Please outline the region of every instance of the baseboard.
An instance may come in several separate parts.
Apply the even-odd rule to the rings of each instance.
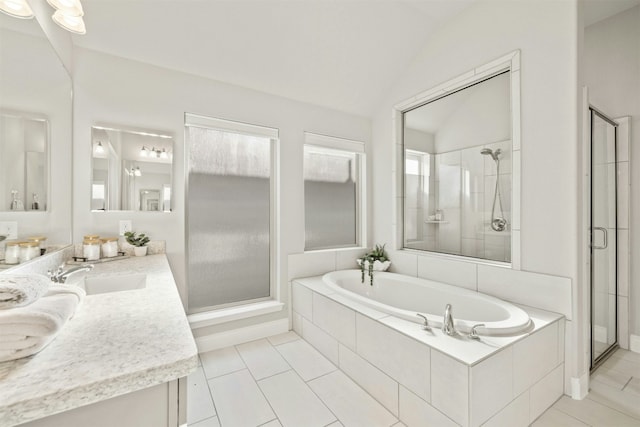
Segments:
[[[243,343],[287,332],[289,329],[289,322],[288,318],[285,318],[259,324],[195,338],[196,343],[199,353],[202,353]]]
[[[575,400],[580,400],[584,399],[587,395],[589,390],[589,373],[587,372],[582,376],[578,378],[574,377],[571,378],[571,398]]]
[[[640,336],[631,334],[629,337],[629,350],[638,353],[640,353]]]

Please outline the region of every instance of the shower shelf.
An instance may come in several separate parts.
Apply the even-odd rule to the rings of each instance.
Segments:
[[[441,220],[426,220],[423,222],[430,224],[449,224],[449,221]]]

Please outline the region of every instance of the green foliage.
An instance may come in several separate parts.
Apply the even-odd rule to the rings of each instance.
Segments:
[[[125,236],[127,242],[132,245],[137,247],[141,247],[146,246],[146,244],[151,240],[143,233],[138,234],[140,235],[136,235],[136,232],[125,232],[124,236]]]
[[[373,285],[373,265],[375,261],[385,262],[389,260],[387,254],[385,250],[385,245],[376,245],[373,250],[363,256],[364,257],[359,258],[360,262],[361,274],[361,282],[364,283],[365,277],[365,273],[366,263],[368,260],[368,273],[370,280],[370,285]]]

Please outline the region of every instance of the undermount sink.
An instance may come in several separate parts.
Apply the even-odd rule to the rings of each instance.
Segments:
[[[90,275],[86,276],[80,285],[86,291],[87,295],[101,294],[102,293],[118,292],[130,290],[142,289],[146,287],[146,274],[142,273],[135,273],[137,274],[98,276],[94,276]]]

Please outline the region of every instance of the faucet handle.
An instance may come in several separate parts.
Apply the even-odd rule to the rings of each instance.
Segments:
[[[431,331],[431,326],[429,325],[427,317],[419,313],[416,313],[416,317],[417,316],[423,319],[424,321],[422,326],[423,330],[430,331]]]
[[[480,337],[477,331],[477,328],[483,327],[486,325],[482,323],[481,324],[477,324],[472,327],[471,330],[471,331],[468,336],[471,339],[479,340],[481,338]]]

